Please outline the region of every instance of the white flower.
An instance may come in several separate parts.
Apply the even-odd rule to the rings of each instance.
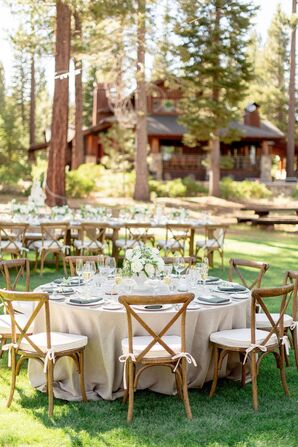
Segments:
[[[149,264],[146,264],[144,268],[145,270],[145,271],[149,277],[153,275],[154,273],[154,269],[153,265],[148,263]]]
[[[157,248],[153,248],[151,249],[152,253],[153,253],[157,255],[159,255],[159,250]]]
[[[134,273],[138,273],[142,271],[143,270],[143,266],[142,262],[141,262],[138,260],[134,260],[131,264],[131,268]]]
[[[125,255],[126,259],[130,261],[132,258],[133,254],[133,250],[131,249],[127,249],[126,253]]]
[[[159,260],[158,258],[157,265],[159,271],[163,271],[164,269],[164,260],[160,258]]]

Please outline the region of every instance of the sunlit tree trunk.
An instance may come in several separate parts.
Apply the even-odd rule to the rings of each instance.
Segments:
[[[296,22],[292,24],[291,40],[290,59],[290,71],[289,94],[288,121],[287,150],[287,161],[286,165],[287,177],[294,177],[294,169],[295,147],[295,136],[296,106],[295,96],[296,94],[295,90],[296,62]],[[292,0],[292,19],[296,21],[297,0]]]
[[[137,71],[136,106],[136,155],[135,159],[136,181],[135,185],[134,198],[137,200],[149,201],[150,197],[148,179],[147,150],[148,141],[147,128],[147,106],[145,74],[145,36],[146,28],[145,24],[146,6],[146,0],[138,0],[138,13],[137,36]]]
[[[34,52],[32,52],[31,59],[31,69],[30,92],[30,106],[29,129],[29,145],[30,147],[36,143],[36,91],[35,68],[35,56]],[[31,152],[30,158],[29,161],[34,163],[35,159],[35,153]]]
[[[79,58],[75,58],[74,61],[75,66],[75,70],[80,70],[78,74],[75,75],[75,136],[73,140],[72,155],[72,169],[77,169],[84,161],[84,154],[83,135],[82,131],[83,121],[83,94],[82,71],[82,60]],[[75,12],[74,16],[75,22],[75,30],[76,38],[81,41],[82,37],[82,31],[81,20],[79,14]]]
[[[47,196],[47,204],[50,206],[66,204],[65,187],[65,172],[68,125],[68,90],[69,80],[68,75],[62,79],[55,79],[51,132],[51,139],[48,163],[46,192]],[[55,70],[56,74],[69,73],[71,19],[71,13],[69,7],[60,0],[56,1],[56,43]]]

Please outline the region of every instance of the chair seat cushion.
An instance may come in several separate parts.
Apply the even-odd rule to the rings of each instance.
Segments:
[[[220,248],[220,245],[217,240],[213,239],[208,239],[210,240],[199,240],[196,242],[196,246],[200,248]]]
[[[232,347],[247,348],[251,345],[251,329],[247,328],[248,329],[236,329],[220,331],[215,333],[211,334],[210,339],[211,342],[223,345],[228,347]],[[261,330],[256,330],[256,340],[255,344],[262,344],[263,340],[268,336],[268,332]],[[278,340],[275,334],[273,334],[270,339],[265,346],[269,346],[277,344]]]
[[[257,313],[256,316],[256,327],[260,329],[270,329],[272,326],[267,317],[266,314],[262,313]],[[293,322],[293,318],[285,313],[284,318],[284,327],[286,328],[291,326]],[[271,313],[271,317],[272,317],[274,322],[277,322],[281,314],[277,313]]]
[[[6,335],[7,334],[11,334],[11,319],[10,315],[6,314],[8,315],[1,315],[0,318],[0,334]],[[15,319],[16,321],[22,329],[24,328],[27,322],[29,317],[25,315],[15,315]],[[26,331],[29,332],[33,332],[33,327],[31,327]],[[20,332],[16,326],[16,332],[20,334]]]
[[[17,250],[21,250],[23,247],[22,243],[19,241],[9,242],[11,241],[1,241],[0,244],[0,251],[6,250],[10,251],[13,250],[13,251]]]
[[[78,240],[74,240],[74,246],[79,250],[84,249],[89,250],[87,249],[95,250],[97,249],[102,251],[103,245],[100,241],[94,242],[96,241],[84,240],[85,241]]]
[[[47,240],[41,241],[43,240],[39,240],[34,242],[30,245],[36,250],[41,250],[42,248],[49,251],[62,251],[63,245],[65,245],[61,242],[56,242],[51,240]]]
[[[133,339],[133,352],[136,356],[140,354],[153,339],[151,336],[134,336]],[[170,353],[163,348],[163,346],[156,342],[151,349],[143,358],[171,358]],[[179,353],[181,350],[181,337],[177,336],[165,336],[161,338],[175,353]],[[128,354],[129,350],[128,349],[128,338],[124,338],[122,341],[122,348],[123,354]]]
[[[176,248],[177,250],[183,248],[183,244],[178,242],[179,241],[173,240],[167,240],[169,241],[162,240],[158,240],[157,242],[157,246],[160,248],[165,249],[175,250]]]
[[[65,351],[78,349],[83,347],[87,345],[88,339],[86,336],[66,333],[55,332],[51,332],[51,344],[52,348],[56,353]],[[47,344],[46,333],[36,333],[38,334],[31,335],[30,338],[43,352],[47,352]],[[20,345],[20,349],[31,352],[34,352],[34,349],[29,342],[25,339],[23,339]]]
[[[140,244],[135,240],[126,240],[126,241],[123,239],[117,239],[115,242],[115,246],[118,248],[122,249],[126,249],[131,248],[135,246],[137,246]]]

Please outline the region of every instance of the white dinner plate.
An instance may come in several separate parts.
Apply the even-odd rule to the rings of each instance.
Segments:
[[[56,295],[50,295],[49,298],[51,301],[60,301],[65,300],[65,296],[60,294],[54,294]]]
[[[230,298],[228,302],[220,303],[213,303],[211,302],[209,303],[201,301],[198,299],[197,298],[196,303],[197,303],[201,305],[214,306],[221,306],[230,304],[232,301]]]
[[[83,307],[97,306],[103,304],[104,302],[103,298],[99,298],[98,301],[91,303],[80,303],[70,302],[70,299],[67,299],[65,302],[70,305],[76,306]]]
[[[192,302],[187,306],[187,310],[197,310],[201,308],[201,306],[196,302]]]
[[[102,306],[102,309],[109,310],[120,310],[124,307],[119,303],[107,303]]]
[[[149,308],[146,306],[152,306],[150,305],[133,305],[132,307],[137,310],[153,312],[158,312],[167,310],[172,308],[173,306],[170,304],[163,304],[161,308],[155,309]]]

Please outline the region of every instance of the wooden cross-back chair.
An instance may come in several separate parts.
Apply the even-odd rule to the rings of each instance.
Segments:
[[[245,364],[248,356],[250,358],[250,366],[252,382],[253,408],[258,410],[258,402],[257,379],[260,364],[265,355],[269,353],[273,353],[276,360],[277,366],[280,370],[281,379],[284,392],[288,396],[288,390],[285,372],[285,357],[289,342],[287,337],[284,333],[284,316],[291,299],[291,295],[294,289],[294,285],[284,285],[284,286],[272,288],[257,288],[252,291],[251,308],[251,316],[250,329],[234,329],[221,331],[211,334],[210,340],[213,345],[214,359],[214,372],[212,385],[210,393],[210,397],[215,394],[218,378],[218,374],[225,356],[232,352],[238,352],[242,366],[242,385],[245,386]],[[255,307],[259,305],[270,323],[270,328],[263,330],[257,329]],[[278,319],[274,320],[265,303],[266,298],[275,299],[280,299],[280,310]]]
[[[213,266],[213,256],[216,251],[219,253],[221,260],[221,264],[222,270],[224,265],[224,244],[226,232],[226,227],[219,228],[215,226],[208,225],[205,229],[205,239],[196,241],[196,256],[198,257],[200,250],[202,250],[204,255],[208,257],[209,263],[212,268]]]
[[[294,284],[294,287],[292,299],[292,309],[290,315],[285,315],[285,332],[290,336],[290,340],[294,351],[296,367],[298,368],[298,329],[297,325],[298,325],[297,319],[298,303],[298,271],[287,271],[285,275],[284,283],[286,284],[290,283]]]
[[[153,239],[151,239],[155,237],[148,231],[153,228],[150,224],[138,223],[130,223],[124,225],[124,239],[116,239],[114,243],[115,243],[115,257],[118,261],[121,250],[131,249],[142,246],[149,241],[153,243]]]
[[[184,226],[181,224],[166,224],[166,231],[165,240],[158,240],[157,243],[158,248],[164,250],[164,256],[167,257],[171,254],[179,253],[180,256],[184,256],[186,250],[186,246],[187,242],[190,242],[191,236],[191,230],[190,226]]]
[[[194,294],[188,293],[186,294],[156,296],[119,296],[119,302],[125,306],[128,325],[128,338],[122,339],[122,348],[123,354],[120,358],[120,361],[125,362],[124,371],[124,386],[125,390],[124,401],[128,400],[128,412],[127,419],[129,423],[132,419],[133,415],[134,397],[134,391],[137,387],[138,380],[143,371],[149,367],[158,366],[168,366],[175,375],[178,395],[184,402],[187,417],[191,419],[192,415],[188,397],[187,380],[187,366],[186,362],[197,364],[192,356],[186,352],[185,325],[187,305],[194,299]],[[152,329],[142,317],[140,313],[136,312],[132,306],[139,305],[148,305],[159,306],[164,304],[183,305],[173,314],[169,314],[169,321],[157,332]],[[139,323],[148,335],[146,336],[133,336],[133,320]],[[180,336],[165,335],[178,319],[180,317]],[[136,371],[136,366],[140,366],[140,370]]]
[[[80,229],[78,235],[79,236],[77,240],[74,240],[74,246],[76,250],[76,254],[80,254],[83,255],[87,253],[98,254],[102,253],[104,251],[104,247],[106,230],[109,226],[107,224],[97,223],[85,223],[80,225]]]
[[[67,263],[69,264],[70,272],[71,276],[75,276],[77,275],[76,268],[76,262],[77,260],[81,260],[85,262],[95,262],[97,267],[97,262],[99,261],[99,257],[98,255],[92,256],[83,256],[80,255],[76,256],[68,256],[65,258]]]
[[[26,231],[28,227],[28,224],[16,223],[0,223],[0,255],[9,254],[12,258],[16,258],[23,255],[27,250],[25,246],[25,237]]]
[[[37,267],[38,259],[40,255],[40,273],[42,276],[44,269],[44,265],[46,257],[51,254],[55,257],[56,261],[56,271],[59,267],[59,256],[62,260],[63,266],[65,276],[67,274],[65,260],[65,253],[69,248],[66,242],[67,240],[67,232],[69,227],[68,223],[54,222],[49,223],[43,223],[40,225],[41,229],[42,238],[40,241],[36,241],[31,245],[34,247],[36,256],[35,259],[35,270]]]
[[[236,274],[239,279],[244,286],[251,290],[255,288],[260,288],[262,283],[263,276],[266,273],[270,266],[268,263],[248,260],[231,258],[229,261],[229,265],[228,280],[232,282],[233,280],[233,274]],[[242,271],[239,269],[246,268],[251,269],[257,271],[256,276],[253,281],[249,283],[244,277]]]
[[[46,378],[48,397],[48,412],[50,416],[53,414],[53,376],[55,363],[61,358],[65,356],[71,357],[74,361],[80,375],[80,383],[82,396],[82,400],[87,401],[84,382],[84,350],[88,340],[86,336],[65,333],[51,332],[50,325],[50,315],[48,294],[32,292],[34,293],[8,291],[0,289],[0,298],[4,304],[5,308],[11,319],[11,342],[2,348],[8,351],[9,359],[9,366],[11,366],[11,386],[7,406],[9,407],[12,401],[15,389],[16,382],[16,378],[25,359],[34,359],[38,361],[43,365]],[[18,321],[13,305],[15,301],[32,301],[35,305],[33,310],[22,324]],[[45,313],[45,332],[41,333],[29,334],[28,331],[32,327],[37,316],[43,309]]]
[[[3,276],[5,282],[5,286],[7,290],[16,290],[20,280],[23,279],[25,280],[25,290],[29,292],[30,284],[30,264],[28,259],[24,258],[20,258],[20,259],[0,261],[0,270]],[[0,353],[0,358],[3,353],[3,347],[12,336],[11,319],[8,314],[3,314],[5,315],[0,315],[0,340],[1,344]],[[25,317],[21,314],[26,314],[32,310],[32,306],[24,304],[21,300],[21,302],[14,301],[14,310],[21,313],[17,317],[18,322],[21,323],[25,321]]]

